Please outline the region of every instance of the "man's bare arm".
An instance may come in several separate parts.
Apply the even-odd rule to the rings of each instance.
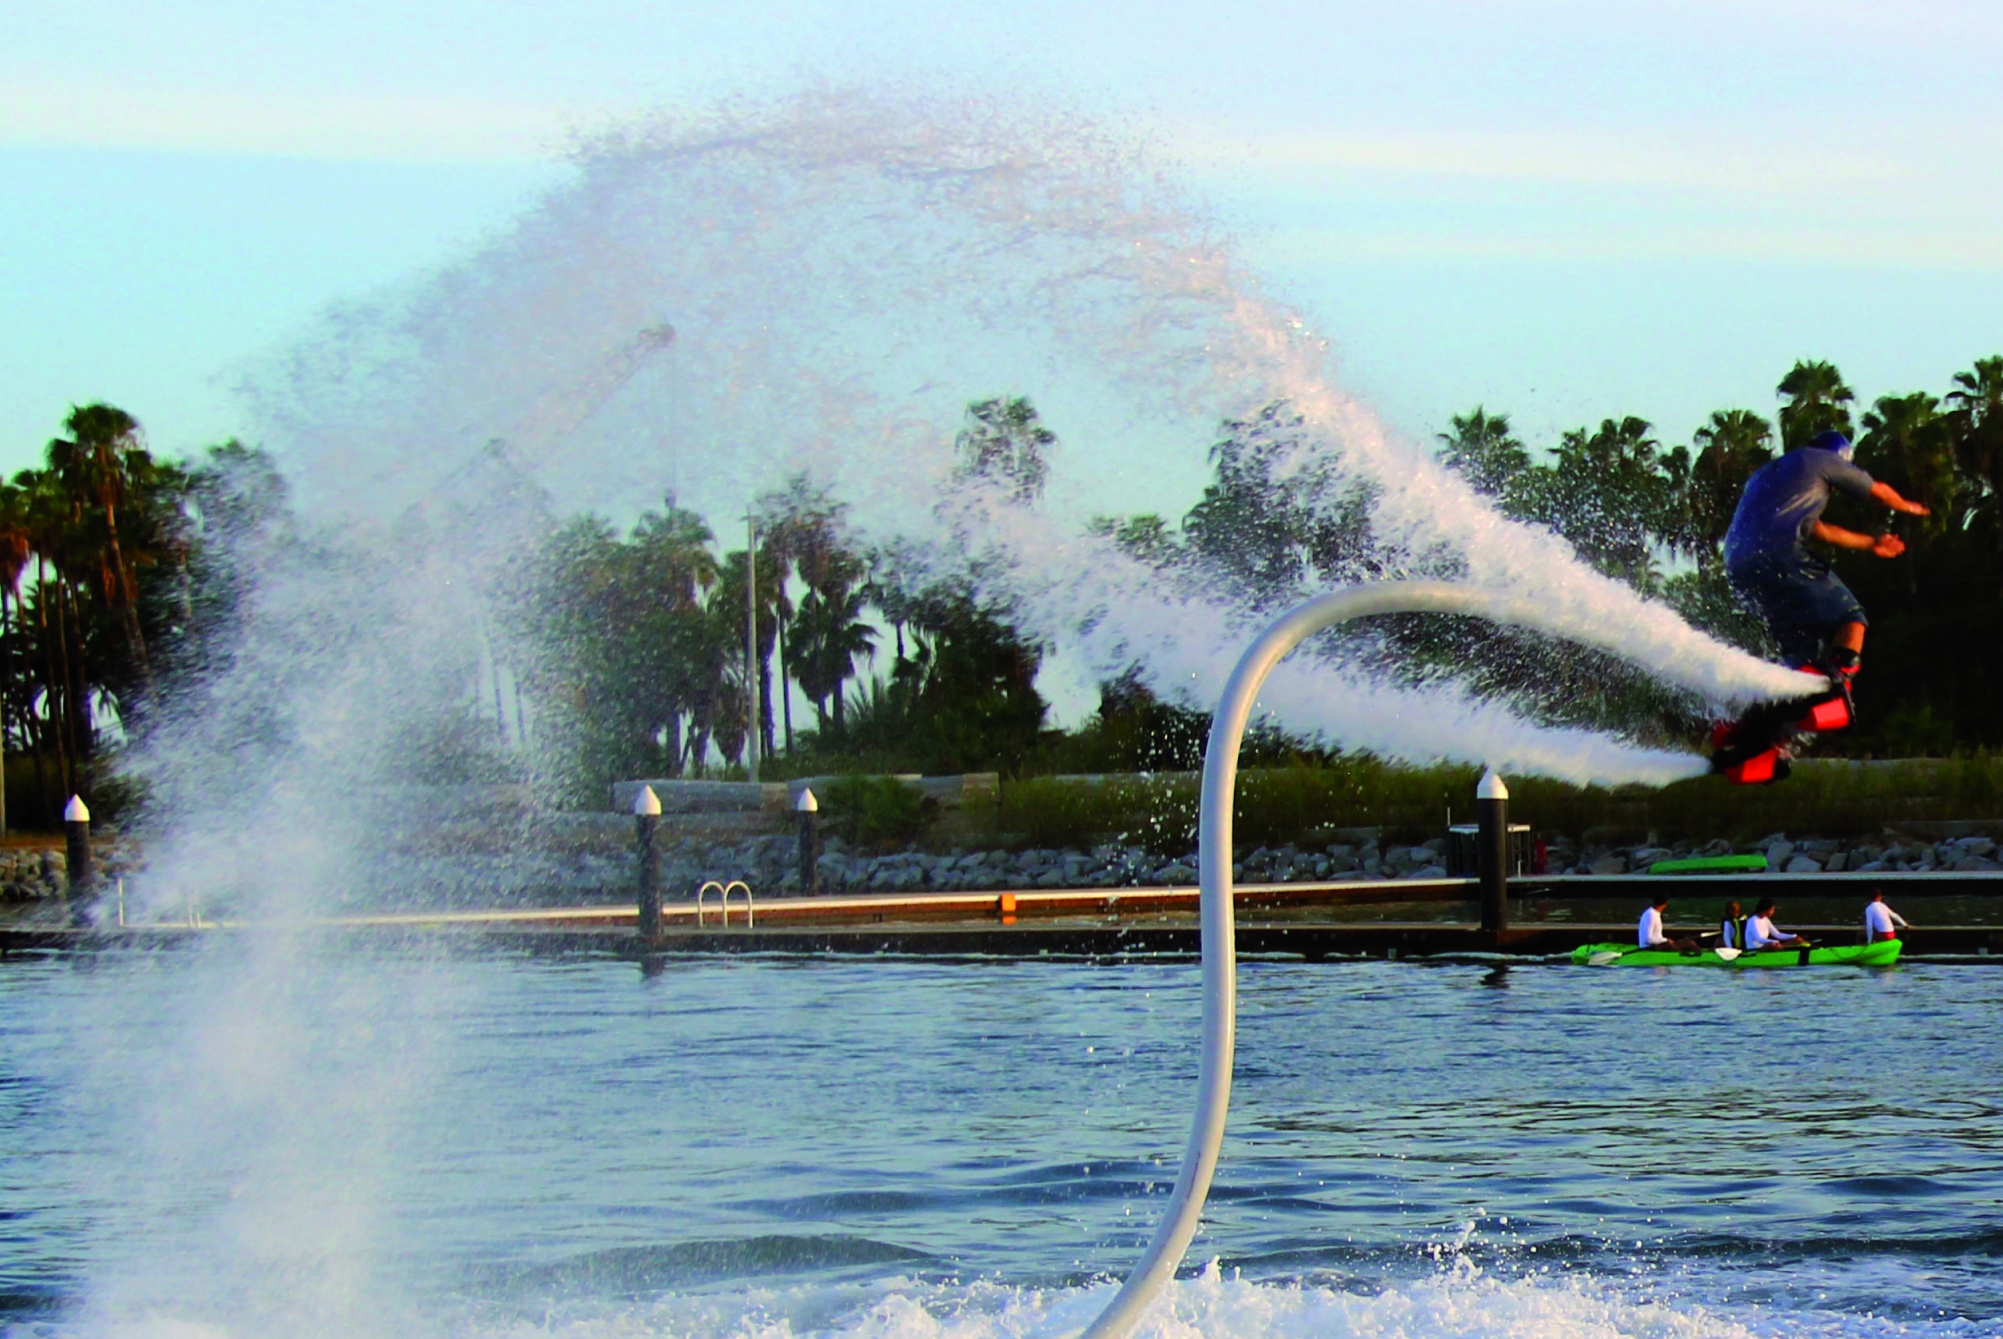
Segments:
[[[1877,556],[1889,558],[1900,556],[1905,550],[1904,542],[1897,535],[1887,534],[1874,537],[1832,525],[1818,520],[1811,528],[1810,537],[1818,541],[1845,549],[1873,551]]]
[[[1886,534],[1873,537],[1817,520],[1811,528],[1810,538],[1841,548],[1861,551],[1868,550],[1882,557],[1890,558],[1900,556],[1905,550],[1904,542],[1896,535]],[[1906,499],[1887,483],[1874,482],[1871,492],[1871,498],[1890,509],[1912,515],[1928,515],[1929,508]]]
[[[1889,484],[1882,482],[1875,482],[1871,492],[1873,499],[1893,510],[1913,515],[1929,515],[1929,509],[1922,505],[1905,499]]]

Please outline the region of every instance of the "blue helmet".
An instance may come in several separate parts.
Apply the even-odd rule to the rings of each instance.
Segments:
[[[1809,446],[1835,453],[1846,462],[1854,458],[1854,444],[1842,433],[1833,429],[1823,431],[1810,440]]]

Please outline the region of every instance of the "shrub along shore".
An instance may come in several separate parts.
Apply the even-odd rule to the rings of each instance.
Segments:
[[[1971,757],[1885,761],[1804,759],[1781,785],[1738,788],[1706,776],[1664,787],[1581,787],[1537,777],[1509,777],[1512,821],[1530,824],[1545,839],[1585,846],[1704,844],[1723,841],[1741,850],[1778,831],[1831,839],[1863,838],[1911,824],[2003,820],[2003,758]],[[1386,839],[1416,844],[1442,835],[1449,822],[1472,822],[1479,767],[1455,765],[1410,767],[1357,756],[1320,764],[1247,770],[1240,776],[1235,817],[1236,846],[1326,846],[1342,829],[1378,829]],[[1004,783],[990,808],[974,807],[880,837],[923,845],[1016,845],[1080,849],[1111,842],[1176,856],[1194,849],[1200,779],[1195,772],[1083,779],[1035,778]],[[868,841],[872,834],[860,824],[850,835]]]
[[[1663,789],[1576,787],[1537,778],[1511,779],[1513,820],[1529,824],[1547,847],[1550,873],[1620,875],[1678,855],[1759,852],[1773,870],[1799,873],[2000,869],[1995,835],[2003,835],[2003,760],[1976,758],[1885,762],[1806,760],[1789,783],[1746,789],[1705,777]],[[846,778],[822,789],[825,847],[818,870],[823,892],[971,891],[1030,888],[1186,885],[1196,881],[1196,773],[1010,780],[956,808],[939,808],[894,778]],[[1444,828],[1473,818],[1477,768],[1456,766],[1418,768],[1353,757],[1311,766],[1249,770],[1241,774],[1236,819],[1235,874],[1245,882],[1436,878],[1446,875]],[[729,839],[710,832],[670,838],[663,871],[670,892],[706,879],[747,878],[762,896],[801,890],[794,836],[768,831]],[[623,893],[628,856],[609,848],[572,874],[580,893],[592,881]]]
[[[908,850],[870,854],[853,850],[837,838],[819,860],[822,893],[893,892],[1192,886],[1199,880],[1194,853],[1162,858],[1136,846],[1104,844],[1084,849],[1041,848],[958,851]],[[1808,837],[1795,840],[1778,831],[1752,843],[1680,841],[1667,846],[1580,844],[1560,836],[1548,844],[1550,874],[1611,875],[1645,871],[1653,861],[1689,855],[1752,851],[1766,855],[1770,872],[1982,871],[2003,869],[1995,839],[1978,835],[1934,841],[1895,832],[1848,840]],[[1246,884],[1443,878],[1448,874],[1442,837],[1409,844],[1362,829],[1321,845],[1240,848],[1233,877]],[[663,875],[671,896],[685,895],[702,880],[745,878],[760,897],[801,893],[795,846],[788,837],[766,836],[731,844],[687,842],[668,852]],[[615,885],[627,868],[615,860],[601,875]]]

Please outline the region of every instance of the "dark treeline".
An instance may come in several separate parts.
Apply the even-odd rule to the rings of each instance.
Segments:
[[[855,768],[949,772],[999,767],[1017,771],[1045,741],[1046,704],[1033,684],[1044,653],[976,599],[971,575],[927,572],[901,546],[864,546],[850,533],[846,505],[801,477],[757,500],[757,552],[723,546],[707,519],[670,498],[621,535],[599,516],[581,516],[559,525],[516,561],[501,591],[522,684],[542,708],[537,719],[573,793],[597,795],[612,777],[702,775],[719,757],[734,775],[745,759],[751,714],[748,678],[755,664],[764,774]],[[973,403],[958,441],[962,471],[998,479],[1018,503],[1034,504],[1042,492],[1046,450],[1056,441],[1027,399]],[[747,657],[747,611],[755,603],[758,644]]]
[[[1035,680],[1046,651],[979,596],[978,568],[926,561],[898,544],[861,544],[840,500],[801,477],[756,501],[756,558],[671,496],[622,532],[595,515],[546,520],[489,591],[517,701],[470,687],[463,710],[502,729],[441,734],[486,742],[415,767],[440,779],[541,779],[590,804],[619,776],[738,774],[747,753],[749,675],[755,670],[766,774],[853,770],[1037,772],[1195,767],[1206,728],[1201,712],[1158,701],[1132,672],[1102,685],[1098,715],[1073,732],[1050,731]],[[1932,508],[1898,561],[1839,553],[1834,562],[1873,614],[1856,730],[1826,746],[1876,755],[1938,754],[2003,744],[1994,603],[2003,590],[2003,356],[1954,375],[1946,391],[1882,395],[1864,409],[1833,365],[1802,361],[1779,382],[1775,417],[1744,408],[1717,411],[1686,445],[1665,446],[1647,420],[1629,416],[1570,431],[1541,451],[1518,438],[1507,416],[1476,407],[1440,436],[1441,457],[1510,516],[1552,527],[1598,569],[1673,604],[1695,623],[1758,652],[1762,634],[1725,585],[1720,547],[1742,484],[1779,450],[1831,426],[1855,436],[1862,466]],[[0,716],[16,825],[50,826],[69,792],[117,798],[103,758],[230,655],[245,577],[242,538],[291,534],[284,482],[263,453],[230,441],[188,464],[155,458],[130,414],[97,403],[73,410],[40,467],[0,487]],[[1184,516],[1104,516],[1093,526],[1168,581],[1222,590],[1262,610],[1343,582],[1397,574],[1455,575],[1452,552],[1407,552],[1372,531],[1373,490],[1311,452],[1302,419],[1281,402],[1223,426],[1210,452],[1211,480]],[[1695,739],[1692,705],[1614,659],[1452,619],[1384,619],[1363,646],[1391,672],[1417,679],[1452,671],[1549,719],[1622,726],[1645,737]],[[985,477],[1011,505],[1038,505],[1055,437],[1026,398],[975,401],[956,442],[962,474]],[[1886,519],[1839,498],[1830,519],[1863,531]],[[1297,742],[1254,741],[1253,757],[1299,756]],[[756,603],[758,646],[746,655],[746,603]]]
[[[265,525],[285,511],[285,485],[266,457],[233,441],[214,448],[193,466],[154,457],[133,417],[112,405],[94,404],[74,409],[64,422],[65,435],[47,443],[44,468],[22,471],[0,486],[0,734],[7,756],[9,819],[15,826],[53,826],[70,793],[117,800],[115,781],[100,764],[107,746],[130,737],[199,669],[228,654],[244,575],[233,554],[236,538]]]
[[[1767,649],[1759,625],[1734,601],[1722,571],[1722,546],[1740,491],[1751,474],[1778,453],[1833,427],[1854,439],[1860,466],[1932,509],[1927,518],[1898,518],[1909,553],[1893,561],[1845,551],[1826,555],[1871,614],[1855,729],[1822,742],[1821,751],[1884,756],[1936,755],[2003,744],[2003,680],[1996,674],[1998,597],[2003,594],[2003,355],[1953,375],[1946,390],[1884,394],[1864,408],[1834,365],[1801,360],[1778,382],[1776,420],[1744,407],[1717,411],[1686,446],[1664,447],[1647,421],[1629,417],[1566,433],[1544,461],[1536,461],[1504,416],[1476,407],[1441,436],[1443,458],[1512,517],[1549,524],[1599,569],[1667,600],[1698,625],[1763,654]],[[1893,521],[1882,509],[1838,496],[1827,515],[1835,525],[1880,533]]]

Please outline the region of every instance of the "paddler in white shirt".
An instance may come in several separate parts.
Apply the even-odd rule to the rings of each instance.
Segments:
[[[1751,952],[1771,949],[1804,948],[1811,946],[1805,939],[1781,931],[1774,926],[1772,919],[1777,909],[1773,898],[1762,898],[1757,905],[1754,915],[1747,920],[1745,931],[1745,950]]]
[[[1696,950],[1697,943],[1691,939],[1673,940],[1666,936],[1663,913],[1670,901],[1666,893],[1655,897],[1650,907],[1644,911],[1638,924],[1637,943],[1640,948],[1687,952]]]
[[[1864,913],[1866,943],[1875,943],[1899,938],[1898,928],[1906,928],[1910,923],[1883,902],[1881,891],[1874,890]]]

